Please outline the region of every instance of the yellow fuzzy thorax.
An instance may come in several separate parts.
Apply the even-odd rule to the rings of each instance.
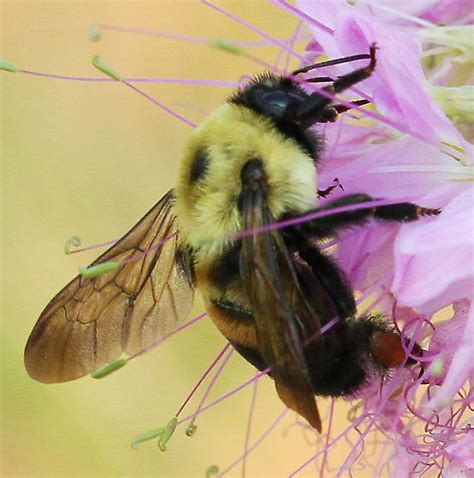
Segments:
[[[288,211],[303,213],[317,206],[317,184],[315,167],[312,158],[306,154],[294,140],[285,137],[272,125],[271,121],[242,106],[226,103],[218,109],[192,133],[183,153],[176,188],[176,208],[181,240],[197,251],[198,257],[212,259],[221,253],[228,237],[242,230],[241,219],[237,204],[241,188],[241,171],[246,162],[252,159],[260,159],[264,165],[268,185],[267,198],[269,210],[274,218],[278,218]],[[200,180],[190,184],[190,173],[193,162],[201,151],[205,151],[209,160],[205,176]]]

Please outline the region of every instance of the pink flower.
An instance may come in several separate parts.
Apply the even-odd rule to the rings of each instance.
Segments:
[[[394,278],[391,289],[398,301],[402,305],[416,308],[421,311],[433,313],[459,300],[472,298],[474,287],[474,189],[466,188],[443,207],[443,213],[434,221],[421,221],[410,227],[402,227],[395,242],[395,265]]]
[[[458,441],[447,446],[447,450],[452,460],[452,464],[446,471],[446,476],[472,476],[474,468],[474,429],[471,429],[464,437]],[[455,470],[459,474],[455,475]]]
[[[365,52],[373,41],[378,45],[378,63],[373,77],[361,84],[349,97],[371,97],[377,113],[383,114],[380,122],[355,120],[348,115],[323,129],[327,145],[325,157],[318,172],[321,187],[326,187],[336,176],[344,187],[330,198],[349,193],[366,193],[375,198],[406,200],[428,207],[442,208],[442,215],[402,225],[376,224],[346,231],[338,239],[337,258],[355,290],[378,287],[376,302],[388,317],[395,311],[397,321],[407,335],[420,342],[426,348],[424,376],[419,379],[406,373],[395,373],[385,386],[398,391],[388,399],[376,394],[372,385],[361,391],[365,413],[372,415],[389,436],[396,450],[396,464],[393,476],[407,476],[439,466],[437,459],[450,466],[445,469],[453,477],[456,470],[473,469],[470,427],[456,421],[472,402],[472,391],[465,392],[474,381],[474,307],[472,303],[474,288],[474,205],[472,146],[450,120],[431,96],[430,76],[439,85],[446,85],[466,69],[464,60],[455,65],[446,61],[430,70],[422,70],[422,54],[427,38],[448,42],[444,34],[415,16],[437,21],[455,19],[460,24],[469,22],[461,16],[467,12],[466,3],[437,1],[405,2],[357,2],[354,7],[344,0],[299,0],[298,4],[313,35],[307,55],[313,62],[319,46],[330,58]],[[449,320],[439,324],[433,316],[446,306],[453,306],[455,312]],[[324,75],[338,75],[354,66],[344,66],[324,71]],[[333,30],[333,34],[320,27],[321,23]],[[420,434],[420,426],[426,429]]]
[[[472,7],[472,3],[468,0],[431,0],[430,5],[427,5],[423,10],[419,12],[419,16],[422,18],[437,24],[469,24],[474,22],[474,12]],[[411,2],[415,4],[419,2]]]
[[[428,409],[441,408],[452,403],[453,398],[460,388],[469,380],[474,381],[474,347],[473,343],[474,331],[474,305],[466,300],[454,304],[454,314],[450,320],[437,326],[430,343],[430,350],[439,361],[441,368],[440,375],[442,379],[440,388],[436,390],[434,397],[424,406]]]
[[[472,231],[474,227],[469,206],[474,204],[474,198],[468,182],[452,182],[467,179],[472,175],[466,158],[455,159],[432,144],[456,144],[467,151],[470,146],[427,93],[428,83],[421,69],[421,45],[416,39],[383,22],[341,0],[330,2],[301,0],[299,4],[303,11],[334,29],[334,35],[319,31],[317,27],[312,27],[316,39],[330,56],[348,55],[367,50],[369,44],[375,41],[379,46],[377,70],[373,77],[360,87],[371,97],[378,110],[391,120],[408,127],[408,132],[422,132],[427,143],[408,134],[402,135],[379,124],[364,127],[340,123],[326,127],[325,134],[328,145],[328,152],[319,173],[321,184],[328,184],[334,177],[338,177],[347,193],[364,192],[378,198],[409,200],[425,206],[448,208],[439,218],[405,225],[398,234],[396,226],[386,227],[377,226],[377,234],[368,228],[355,234],[352,230],[340,239],[338,258],[356,287],[361,288],[367,275],[372,269],[371,283],[390,269],[395,258],[395,277],[391,287],[392,292],[400,294],[400,301],[403,305],[408,289],[418,296],[408,275],[414,276],[413,266],[409,271],[404,267],[413,256],[423,252],[428,257],[423,242],[431,248],[443,242],[445,251],[451,249],[444,239],[451,234],[452,226],[456,227],[452,240],[463,241],[464,267],[448,276],[443,274],[441,286],[455,288],[457,296],[445,299],[445,305],[465,297],[471,284],[467,278],[472,275]],[[460,275],[468,280],[460,291],[452,274]],[[393,242],[395,233],[398,235],[394,258],[392,245],[387,251],[386,245]],[[420,280],[425,271],[417,267],[418,287],[422,287]],[[443,228],[447,230],[442,239],[439,235]],[[419,240],[417,248],[412,246]]]
[[[421,67],[421,56],[422,50],[420,40],[416,37],[379,20],[372,12],[365,12],[350,5],[344,0],[336,0],[329,2],[322,0],[300,0],[298,4],[301,10],[334,29],[334,35],[322,32],[315,27],[310,27],[316,39],[329,57],[346,56],[368,51],[369,45],[375,42],[379,47],[376,73],[362,86],[364,92],[371,96],[379,111],[392,120],[402,123],[413,133],[420,132],[428,139],[456,145],[460,147],[466,146],[465,141],[456,129],[449,121],[441,109],[429,96],[427,89],[428,84]],[[352,66],[341,66],[341,71],[348,71]]]

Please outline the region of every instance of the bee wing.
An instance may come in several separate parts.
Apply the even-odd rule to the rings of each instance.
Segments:
[[[114,360],[122,354],[133,355],[141,351],[177,327],[187,316],[191,308],[193,299],[193,289],[187,277],[184,265],[175,260],[178,242],[176,218],[173,212],[173,191],[170,191],[120,240],[90,265],[113,261],[127,261],[124,265],[93,278],[85,278],[79,275],[52,299],[40,316],[29,338],[25,351],[25,365],[30,377],[44,383],[63,382],[81,377]],[[161,241],[171,237],[159,247]]]
[[[319,331],[319,323],[300,289],[284,244],[278,232],[274,231],[261,232],[261,228],[272,222],[267,209],[263,191],[243,191],[243,214],[245,230],[260,229],[257,233],[242,238],[242,271],[254,312],[259,349],[265,361],[271,368],[271,374],[275,381],[276,390],[284,403],[303,417],[317,430],[321,432],[321,422],[303,352],[303,345],[304,330],[307,325],[312,324],[312,332]]]

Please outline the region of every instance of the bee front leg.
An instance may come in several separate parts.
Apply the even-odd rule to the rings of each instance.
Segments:
[[[333,190],[337,188],[338,186],[343,192],[344,190],[343,186],[339,183],[338,177],[337,179],[336,177],[333,181],[334,184],[330,186],[323,190],[318,190],[317,194],[319,199],[320,198],[325,198],[329,196]]]
[[[332,105],[333,101],[329,96],[317,92],[310,95],[296,110],[294,116],[294,120],[304,129],[310,126],[316,122],[331,122],[335,120],[339,112],[345,111],[344,106],[340,105]],[[371,44],[369,56],[370,60],[367,66],[353,71],[339,77],[330,85],[324,88],[323,91],[332,95],[339,93],[370,77],[375,69],[376,63],[376,44]]]
[[[425,208],[410,202],[401,202],[387,205],[362,207],[356,210],[335,213],[327,216],[308,221],[296,227],[305,234],[309,234],[316,238],[322,238],[334,235],[340,230],[349,226],[366,223],[371,218],[373,218],[385,221],[408,222],[417,220],[422,217],[427,216],[435,216],[441,213],[440,209]],[[373,198],[365,194],[352,194],[332,201],[323,207],[313,211],[326,211],[344,206],[363,203],[373,201]]]
[[[335,122],[337,119],[339,114],[343,113],[352,109],[352,107],[340,104],[332,104],[325,107],[317,121],[318,123],[322,123]],[[357,100],[349,103],[352,105],[359,106],[363,106],[371,102],[367,100]]]

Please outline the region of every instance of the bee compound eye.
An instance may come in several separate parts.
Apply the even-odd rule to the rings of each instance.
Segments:
[[[275,118],[282,118],[284,115],[291,101],[291,97],[285,92],[280,90],[270,91],[263,94],[261,98],[262,108],[265,114]]]
[[[272,118],[279,119],[284,116],[289,105],[292,100],[291,96],[287,92],[278,89],[256,88],[251,93],[252,102],[261,113]]]

